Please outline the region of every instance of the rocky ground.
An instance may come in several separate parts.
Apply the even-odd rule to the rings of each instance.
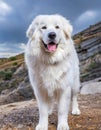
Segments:
[[[1,105],[0,108],[0,130],[34,130],[39,118],[38,109],[37,105],[36,100],[31,100],[29,101],[20,102],[16,103],[12,103],[7,105]],[[101,130],[101,92],[100,94],[96,93],[98,94],[90,95],[92,94],[84,95],[79,95],[79,102],[81,113],[81,115],[79,116],[74,116],[69,113],[69,122],[70,130]],[[57,124],[57,113],[56,108],[55,108],[51,116],[49,116],[49,130],[56,130]]]

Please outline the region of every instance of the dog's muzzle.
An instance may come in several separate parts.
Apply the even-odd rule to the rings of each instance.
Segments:
[[[55,52],[57,48],[58,44],[55,42],[56,34],[55,32],[51,32],[48,34],[49,42],[50,43],[46,44],[43,42],[44,46],[47,50],[49,52]]]

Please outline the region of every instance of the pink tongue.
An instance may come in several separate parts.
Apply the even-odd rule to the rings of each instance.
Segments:
[[[47,47],[49,51],[55,51],[56,49],[56,44],[51,45],[53,44],[48,44]]]

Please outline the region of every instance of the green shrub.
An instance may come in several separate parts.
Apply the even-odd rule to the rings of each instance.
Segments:
[[[4,78],[5,76],[5,72],[4,71],[0,71],[0,78]]]
[[[5,75],[4,79],[6,80],[10,80],[12,77],[12,72],[6,72]]]
[[[89,75],[89,73],[84,73],[86,74],[82,74],[80,77],[80,81],[82,82],[85,81],[85,78],[86,80]]]
[[[83,40],[83,38],[80,34],[79,37],[80,42],[84,41]]]
[[[92,63],[91,61],[91,63],[88,67],[87,69],[86,67],[86,71],[90,71],[94,69],[99,67],[100,65],[101,67],[101,64],[97,63],[93,61]]]
[[[81,44],[78,44],[78,49],[82,49],[81,46]]]
[[[13,61],[17,59],[16,57],[10,57],[10,61]]]
[[[19,63],[15,62],[14,61],[13,66],[15,66]]]
[[[0,71],[0,78],[4,80],[9,80],[13,77],[12,76],[13,73],[9,71],[8,72],[2,71]]]

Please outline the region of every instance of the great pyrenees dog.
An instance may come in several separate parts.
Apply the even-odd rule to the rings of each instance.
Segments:
[[[36,130],[48,130],[48,114],[52,112],[52,109],[55,102],[57,102],[58,114],[58,123],[57,130],[69,130],[68,121],[68,114],[71,101],[72,99],[72,114],[76,115],[80,115],[80,111],[78,107],[77,97],[79,90],[80,86],[79,75],[79,62],[77,54],[74,47],[74,43],[71,37],[72,29],[73,31],[72,26],[67,19],[66,20],[63,16],[57,15],[39,15],[33,20],[28,29],[26,33],[28,38],[29,38],[28,43],[26,48],[25,57],[26,63],[28,67],[29,78],[36,97],[38,103],[39,111],[39,123],[36,127]]]

